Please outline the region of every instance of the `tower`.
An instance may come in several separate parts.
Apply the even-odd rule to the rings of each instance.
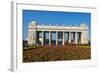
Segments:
[[[80,25],[80,27],[82,27],[84,29],[86,29],[82,31],[81,38],[81,44],[88,44],[88,26],[87,25],[83,23],[83,24]]]
[[[32,21],[29,26],[28,29],[28,44],[31,45],[36,45],[36,34],[37,22],[36,21]]]

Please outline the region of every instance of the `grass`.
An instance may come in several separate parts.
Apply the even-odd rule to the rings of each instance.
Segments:
[[[34,46],[29,46],[28,49],[37,49],[43,46],[38,46],[32,45]]]
[[[35,62],[50,61],[54,61],[69,60],[80,60],[87,59],[91,59],[91,48],[88,46],[84,46],[80,45],[76,46],[75,45],[71,46],[72,45],[68,45],[66,46],[38,46],[31,48],[33,47],[26,49],[24,49],[23,52],[23,62]]]
[[[79,48],[92,48],[88,45],[82,45],[84,46],[80,45],[79,44]]]

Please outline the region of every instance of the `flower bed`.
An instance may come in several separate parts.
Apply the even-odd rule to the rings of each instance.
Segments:
[[[80,60],[87,59],[91,59],[91,51],[90,47],[82,47],[81,45],[81,47],[78,45],[68,45],[66,46],[44,46],[36,47],[36,49],[33,48],[32,50],[32,48],[30,49],[23,50],[23,62],[35,62],[50,61],[54,61],[69,60]]]

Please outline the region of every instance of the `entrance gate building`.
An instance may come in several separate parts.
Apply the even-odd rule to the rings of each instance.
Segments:
[[[28,29],[28,44],[30,45],[34,45],[32,44],[37,45],[64,45],[68,43],[77,44],[88,44],[88,28],[86,24],[82,24],[79,26],[61,26],[55,25],[57,26],[52,25],[48,24],[50,25],[45,25],[41,24],[43,25],[38,25],[36,21],[32,21],[29,26]]]

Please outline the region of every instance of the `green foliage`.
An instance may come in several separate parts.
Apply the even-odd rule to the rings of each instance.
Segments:
[[[33,46],[29,46],[29,48],[34,49],[42,47],[43,46],[39,46],[31,45]]]
[[[80,44],[79,48],[90,48],[90,46],[88,45],[83,45],[85,46],[81,45]]]

